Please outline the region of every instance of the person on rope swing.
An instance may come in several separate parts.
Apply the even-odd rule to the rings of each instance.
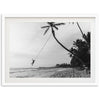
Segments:
[[[35,61],[33,58],[32,61],[31,65],[33,66],[33,65]]]

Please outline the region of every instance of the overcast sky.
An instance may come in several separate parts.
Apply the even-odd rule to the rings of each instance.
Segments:
[[[46,29],[41,29],[42,25],[43,26],[47,24],[43,22],[11,22],[13,23],[9,23],[9,49],[10,53],[9,60],[10,58],[9,66],[12,67],[31,67],[32,58],[35,59],[35,58],[47,40],[50,34],[51,34],[51,30],[49,30],[45,36],[43,34],[45,30]],[[36,60],[34,66],[32,67],[48,67],[53,66],[57,64],[65,63],[69,63],[70,62],[70,58],[67,51],[62,48],[54,39],[52,35],[50,39]],[[55,30],[56,36],[60,42],[64,44],[67,48],[70,48],[72,45],[73,41],[74,41],[79,38],[81,38],[81,34],[79,29],[78,28],[76,24],[72,24],[66,23],[66,25],[59,26],[59,31]],[[80,25],[84,33],[90,31],[90,23],[86,22],[79,22]]]

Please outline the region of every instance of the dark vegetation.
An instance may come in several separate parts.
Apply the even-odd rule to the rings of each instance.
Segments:
[[[79,67],[80,69],[84,69],[87,68],[87,70],[90,70],[90,33],[89,31],[86,35],[84,34],[83,40],[81,39],[77,39],[77,40],[73,42],[73,47],[71,47],[70,51],[71,49],[71,53],[72,52],[76,55],[84,62],[86,66],[84,68],[81,62],[79,62],[79,60],[75,58],[75,56],[70,53],[71,54],[69,54],[71,58],[71,63],[70,61],[71,66],[75,68],[76,66],[76,68]]]
[[[56,67],[59,68],[70,68],[71,67],[70,64],[64,63],[60,64],[56,64]]]
[[[56,64],[56,66],[48,67],[40,67],[37,69],[49,69],[52,68],[50,69],[55,68],[70,68],[71,67],[70,64],[64,63],[60,64]]]
[[[85,40],[84,38],[82,39],[78,39],[75,41],[73,41],[73,45],[70,49],[70,51],[74,53],[76,55],[84,62],[86,66],[84,67],[80,61],[71,53],[69,53],[69,55],[71,58],[70,64],[64,63],[60,64],[56,64],[56,67],[65,68],[76,68],[80,70],[84,70],[86,68],[88,70],[90,70],[90,34],[92,33],[88,32],[87,32],[86,36],[84,33]]]

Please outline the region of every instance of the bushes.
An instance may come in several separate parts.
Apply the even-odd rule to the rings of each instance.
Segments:
[[[71,47],[70,51],[72,52],[80,58],[85,64],[89,71],[90,69],[90,32],[88,32],[86,36],[84,33],[83,37],[83,41],[82,39],[77,39],[77,40],[73,42],[73,47]],[[82,68],[83,66],[81,62],[77,59],[76,59],[74,55],[70,54],[71,59],[72,58],[70,63],[72,67],[78,67]]]
[[[69,68],[70,66],[70,64],[64,63],[60,64],[56,64],[56,67],[59,68]]]

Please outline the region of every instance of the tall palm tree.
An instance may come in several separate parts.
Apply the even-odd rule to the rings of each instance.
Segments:
[[[56,38],[55,34],[55,30],[54,29],[58,30],[58,26],[63,25],[65,25],[65,23],[59,23],[51,22],[47,22],[48,25],[46,26],[40,27],[42,28],[46,28],[45,33],[44,31],[44,35],[49,31],[47,30],[51,29],[52,34],[57,43],[66,50],[76,57],[76,59],[77,59],[81,62],[84,67],[85,67],[85,63],[75,54],[72,52],[67,48]]]

